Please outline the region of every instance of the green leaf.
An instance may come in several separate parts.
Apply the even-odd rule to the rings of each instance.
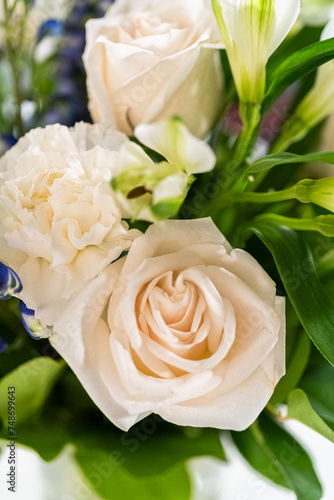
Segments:
[[[278,153],[271,154],[259,159],[249,166],[245,173],[247,175],[263,172],[271,169],[276,166],[286,164],[302,163],[307,162],[321,162],[330,164],[334,164],[334,152],[321,152],[311,153],[304,155],[299,155],[291,153],[284,152]]]
[[[334,344],[333,340],[334,324],[334,301],[323,286],[317,273],[313,255],[305,241],[294,231],[285,227],[271,224],[265,221],[258,221],[249,229],[259,237],[272,253],[287,293],[302,325],[313,342],[325,358],[334,366]]]
[[[6,425],[8,418],[8,392],[10,388],[15,394],[15,410],[16,414],[15,425],[19,424],[25,421],[33,414],[40,410],[46,398],[65,365],[64,362],[59,362],[47,357],[39,357],[31,360],[21,365],[16,369],[5,376],[0,381],[0,418]]]
[[[256,423],[248,429],[242,432],[233,432],[232,435],[234,442],[240,452],[254,469],[262,475],[278,485],[289,489],[289,485],[285,477],[284,471],[280,465],[276,460],[276,457],[267,445]]]
[[[253,468],[276,484],[290,489],[294,491],[298,500],[320,500],[322,497],[322,488],[316,475],[310,458],[307,453],[297,441],[286,430],[264,414],[262,414],[257,422],[256,422],[247,430],[241,433],[232,433],[235,442],[239,450]]]
[[[151,211],[154,217],[158,220],[164,220],[168,218],[175,217],[177,214],[185,198],[184,196],[178,196],[178,197],[166,199],[161,201],[156,204],[151,206]]]
[[[186,468],[184,464],[178,465],[162,474],[158,476],[139,477],[133,476],[126,471],[122,466],[124,457],[112,451],[109,453],[105,451],[92,448],[81,448],[76,450],[76,457],[79,464],[88,481],[98,494],[107,500],[121,500],[133,498],[137,500],[189,500],[191,492],[190,487],[190,480]],[[163,450],[157,448],[156,455],[156,459],[158,459],[157,453],[163,454]]]
[[[327,40],[321,41],[307,47],[298,51],[286,58],[284,62],[278,67],[269,80],[267,86],[267,91],[263,103],[263,110],[267,111],[280,95],[292,84],[304,76],[315,70],[320,66],[334,58],[334,39],[332,38]]]
[[[290,360],[288,358],[286,374],[279,382],[276,387],[273,395],[270,401],[271,404],[276,404],[285,402],[288,395],[298,384],[306,368],[310,356],[311,348],[311,343],[308,336],[303,331],[298,339],[293,351]]]
[[[165,470],[174,466],[195,456],[213,456],[218,459],[225,460],[225,456],[220,439],[220,431],[215,429],[180,428],[175,426],[167,425],[163,422],[163,428],[159,429],[159,425],[154,425],[155,420],[154,416],[152,416],[133,427],[128,433],[122,433],[118,441],[118,448],[122,453],[126,459],[126,467],[131,473],[141,476],[149,474],[160,474]],[[159,454],[159,460],[157,460],[157,450],[163,450],[163,453]]]
[[[259,421],[262,434],[267,445],[275,457],[275,459],[280,466],[282,470],[287,482],[296,495],[298,500],[320,500],[322,497],[322,488],[314,470],[312,462],[304,448],[297,442],[293,436],[286,431],[283,427],[264,415],[261,415]]]
[[[54,460],[60,453],[66,444],[72,443],[72,437],[67,430],[63,428],[64,423],[58,420],[54,421],[50,420],[46,422],[37,421],[33,420],[32,422],[27,421],[21,425],[18,425],[16,429],[18,445],[22,445],[35,451],[44,461],[48,462]],[[2,440],[8,438],[7,428],[3,428],[0,434],[0,449]]]
[[[333,367],[324,362],[322,364],[309,368],[301,381],[300,386],[306,393],[314,410],[322,417],[330,427],[334,429],[334,394],[333,390],[334,384],[334,371]]]
[[[312,407],[307,396],[303,390],[299,389],[295,389],[289,394],[288,401],[288,418],[297,420],[319,433],[334,443],[334,432],[315,411]]]

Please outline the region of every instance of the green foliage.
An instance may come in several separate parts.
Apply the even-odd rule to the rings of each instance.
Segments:
[[[157,498],[186,500],[190,499],[190,483],[186,466],[187,460],[195,456],[212,456],[225,461],[225,456],[220,440],[220,431],[213,429],[199,429],[178,427],[164,422],[158,417],[153,415],[138,423],[127,432],[122,432],[105,419],[94,405],[72,373],[68,372],[59,381],[52,393],[52,398],[38,419],[27,419],[28,413],[18,420],[16,429],[19,443],[34,449],[45,461],[52,461],[68,445],[74,446],[76,459],[93,488],[105,498],[114,500],[135,497],[149,500]],[[29,363],[21,366],[29,383],[29,390],[36,394],[40,387],[41,374],[40,369],[59,364],[48,358],[38,358],[47,362]],[[3,428],[0,435],[6,445],[7,429]],[[17,415],[21,412],[23,399],[21,395],[21,405],[17,407]],[[38,402],[39,410],[45,399],[41,398]],[[175,483],[180,486],[176,492]],[[48,391],[52,390],[49,384]]]
[[[50,358],[44,357],[40,357],[29,361],[21,365],[0,380],[0,418],[5,425],[8,417],[8,393],[9,387],[14,388],[15,396],[16,424],[22,423],[40,410],[52,387],[66,364],[63,362],[57,362]]]
[[[291,85],[298,80],[307,75],[322,65],[334,58],[334,39],[323,40],[308,47],[301,49],[287,57],[284,62],[279,65],[268,78],[267,91],[263,103],[263,108],[266,112],[282,93]]]
[[[299,386],[307,395],[312,406],[316,412],[326,423],[330,427],[334,430],[334,393],[333,389],[334,385],[334,368],[321,360],[321,362],[309,367],[302,380]]]
[[[158,476],[142,477],[136,477],[128,473],[120,465],[117,455],[115,459],[113,454],[104,451],[91,449],[82,448],[76,451],[77,461],[88,480],[97,493],[107,500],[123,500],[126,498],[136,498],[136,500],[154,500],[158,498],[162,500],[186,500],[190,499],[191,489],[190,480],[184,464],[177,465],[173,468]]]
[[[278,165],[291,164],[295,164],[309,162],[321,162],[330,164],[334,165],[334,152],[321,152],[311,153],[303,155],[295,155],[297,154],[282,152],[284,153],[276,153],[268,155],[256,161],[249,166],[245,172],[244,176],[248,175],[267,171]]]
[[[293,344],[293,349],[287,355],[287,366],[286,375],[280,380],[270,401],[272,404],[276,404],[285,402],[287,397],[291,390],[297,386],[304,372],[309,360],[311,349],[311,343],[308,336],[303,331]],[[289,341],[290,335],[289,331],[287,341]]]
[[[282,470],[276,462],[276,458],[274,454],[270,449],[265,441],[264,436],[262,435],[257,423],[256,423],[248,429],[242,432],[236,432],[232,433],[233,439],[239,451],[253,468],[262,475],[276,484],[280,486],[288,489],[289,486]]]
[[[334,301],[322,284],[319,278],[313,256],[305,241],[294,231],[285,227],[273,225],[264,221],[259,221],[249,228],[266,244],[274,258],[287,293],[301,323],[313,342],[326,359],[334,366],[334,345],[333,341],[334,321]]]
[[[311,405],[307,396],[301,389],[295,389],[289,394],[288,401],[288,418],[294,419],[299,421],[322,435],[334,443],[334,432],[314,410]]]
[[[263,414],[255,424],[249,429],[241,433],[233,433],[233,438],[239,450],[254,469],[275,483],[288,488],[295,492],[298,500],[320,500],[322,497],[322,488],[320,483],[313,468],[312,462],[307,453],[299,443],[280,425],[275,422],[270,418]]]
[[[334,300],[330,291],[334,291],[334,253],[324,249],[324,238],[313,232],[302,236],[283,225],[282,220],[299,230],[310,230],[306,219],[322,223],[322,234],[332,235],[328,227],[332,219],[324,219],[324,211],[312,205],[302,206],[295,202],[279,203],[267,209],[256,190],[261,185],[269,200],[273,191],[285,190],[305,176],[300,164],[318,162],[334,165],[334,152],[310,152],[320,127],[299,144],[298,154],[284,152],[266,155],[256,161],[252,160],[260,121],[282,93],[293,83],[298,82],[290,112],[295,108],[312,85],[317,68],[334,58],[334,39],[317,42],[321,29],[306,28],[291,34],[271,57],[267,66],[267,87],[260,117],[260,107],[248,102],[249,123],[236,141],[227,126],[221,126],[235,104],[236,96],[230,65],[225,52],[221,54],[227,86],[222,97],[226,114],[224,120],[219,120],[209,140],[217,155],[217,164],[214,172],[190,178],[189,193],[180,217],[211,216],[233,245],[239,242],[241,231],[255,217],[249,228],[264,244],[253,238],[248,243],[247,249],[271,275],[282,294],[283,285],[290,300],[287,312],[287,372],[278,384],[268,406],[275,413],[275,405],[287,403],[289,419],[296,419],[334,442]],[[136,425],[127,432],[121,432],[105,418],[89,397],[72,372],[64,370],[64,363],[44,356],[55,354],[47,341],[34,342],[24,331],[17,308],[18,301],[0,303],[0,335],[10,347],[0,356],[0,447],[7,445],[8,387],[16,387],[16,427],[19,443],[35,449],[46,462],[55,459],[66,445],[72,446],[75,459],[94,490],[105,499],[190,500],[191,489],[186,462],[192,457],[209,455],[225,461],[219,430],[184,428],[167,424],[154,414]],[[41,62],[34,56],[35,40],[25,47],[21,35],[27,18],[17,19],[13,16],[12,23],[7,22],[8,37],[1,48],[0,75],[0,134],[18,137],[31,127],[44,123],[54,115],[65,117],[70,107],[65,98],[54,100],[63,83],[56,77],[59,60],[56,53]],[[253,468],[276,484],[294,491],[298,500],[319,500],[323,494],[308,454],[279,423],[262,413],[257,422],[244,432],[232,433],[236,446]],[[158,220],[176,216],[184,197],[173,194],[153,207],[152,212]],[[26,102],[33,106],[34,111],[32,119],[21,116]],[[148,222],[131,220],[129,226],[147,230]],[[160,155],[144,147],[154,162],[165,161]],[[83,83],[85,76],[79,66],[72,77]],[[143,182],[136,172],[132,180],[134,187],[142,188]],[[221,25],[219,1],[214,0],[213,4]],[[152,182],[157,180],[156,165],[152,164]],[[113,186],[121,189],[122,180],[121,176]],[[66,47],[65,36],[58,47]],[[246,194],[245,203],[240,203],[240,198]],[[332,240],[328,240],[327,247],[333,247]],[[64,59],[63,63],[70,65],[72,61]],[[313,349],[310,339],[319,350]],[[264,212],[264,218],[257,217]]]

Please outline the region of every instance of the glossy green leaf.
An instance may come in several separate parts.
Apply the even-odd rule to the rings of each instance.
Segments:
[[[153,476],[139,477],[129,474],[122,466],[124,462],[124,457],[112,451],[110,453],[92,448],[81,448],[76,451],[76,459],[87,479],[95,491],[106,500],[122,500],[132,498],[138,500],[189,500],[191,492],[191,487],[188,473],[184,464],[180,464],[173,468],[158,476]],[[163,450],[158,449],[156,453],[163,453]]]
[[[259,420],[260,424],[260,429],[265,441],[284,472],[285,477],[290,487],[295,493],[298,500],[320,500],[322,497],[322,488],[313,467],[312,461],[302,446],[296,441],[294,437],[281,426],[265,415],[261,415]]]
[[[289,485],[285,477],[284,471],[277,461],[275,456],[265,442],[264,438],[257,426],[257,424],[255,424],[248,429],[242,432],[233,432],[232,435],[234,441],[239,451],[253,468],[262,475],[276,484],[289,489]]]
[[[283,63],[273,72],[268,81],[266,94],[263,103],[263,108],[266,112],[280,95],[292,84],[304,76],[315,70],[320,66],[334,58],[334,39],[332,38],[314,44],[300,50],[287,57]]]
[[[326,359],[334,366],[334,344],[333,340],[334,324],[334,301],[324,288],[319,278],[312,253],[302,237],[292,230],[283,226],[273,225],[265,221],[257,221],[250,229],[259,237],[272,253],[287,293],[301,323],[313,342]]]
[[[233,433],[233,438],[239,450],[244,456],[251,466],[261,474],[277,484],[290,489],[295,492],[298,500],[320,500],[322,497],[322,488],[313,468],[312,462],[307,453],[297,441],[280,425],[275,422],[263,413],[257,421],[248,430],[241,433]]]
[[[297,343],[295,344],[290,360],[288,358],[286,374],[279,382],[276,387],[273,395],[270,401],[273,404],[284,403],[288,395],[298,384],[306,368],[310,356],[311,348],[311,343],[308,336],[303,331],[299,336]]]
[[[2,421],[6,423],[8,419],[8,395],[9,389],[15,393],[15,421],[16,425],[25,421],[33,414],[40,410],[53,385],[59,376],[65,365],[63,361],[58,362],[48,357],[39,357],[31,360],[21,365],[16,369],[5,376],[0,381],[0,417]]]
[[[303,377],[299,385],[306,393],[313,408],[330,427],[334,430],[334,393],[333,389],[334,385],[334,368],[326,363],[324,361],[323,363],[309,368]]]
[[[168,425],[165,429],[149,425],[155,422],[154,416],[143,421],[132,428],[126,433],[122,433],[119,438],[117,447],[126,458],[126,467],[131,473],[141,476],[149,474],[159,474],[178,463],[184,462],[190,458],[197,456],[212,456],[221,460],[225,460],[225,454],[220,441],[220,431],[216,429],[207,429],[185,428]],[[157,454],[157,450],[163,450],[163,453],[159,454],[159,460],[156,459]]]
[[[276,166],[286,164],[295,164],[309,162],[319,162],[331,164],[334,164],[334,152],[321,152],[311,153],[304,155],[299,155],[291,153],[285,152],[280,153],[276,153],[268,155],[256,161],[249,166],[245,173],[247,175],[263,172],[271,169]]]
[[[288,401],[288,418],[297,420],[319,433],[334,443],[334,432],[314,410],[310,403],[308,398],[304,391],[300,389],[295,389],[289,394]]]

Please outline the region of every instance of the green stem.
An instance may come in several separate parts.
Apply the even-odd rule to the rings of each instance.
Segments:
[[[276,409],[275,405],[274,405],[271,403],[267,403],[266,408],[269,412],[273,414],[274,416],[279,417],[281,416],[280,412]]]
[[[261,104],[245,103],[240,102],[240,112],[244,125],[241,133],[237,142],[232,160],[230,164],[229,177],[225,183],[223,192],[217,198],[213,199],[209,205],[198,215],[202,217],[207,216],[214,216],[216,215],[233,201],[234,196],[231,196],[243,191],[247,183],[244,179],[242,172],[240,172],[240,168],[243,164],[249,155],[260,120],[261,116]]]
[[[268,154],[280,153],[285,151],[294,143],[298,141],[303,139],[310,130],[310,126],[296,115],[294,115],[287,121],[280,135],[276,141],[271,147]],[[270,172],[270,171],[264,171],[257,175],[253,183],[249,185],[249,190],[254,191],[260,186]]]
[[[284,201],[291,200],[295,198],[295,187],[294,187],[283,190],[274,192],[259,193],[247,192],[240,195],[236,200],[236,201],[244,203],[244,202],[251,203],[274,203]]]
[[[207,217],[209,216],[213,218],[214,219],[217,214],[226,207],[230,205],[234,201],[232,197],[227,193],[224,190],[219,196],[211,201],[206,208],[201,211],[198,215],[199,218]]]
[[[16,52],[11,42],[11,36],[7,28],[5,36],[5,50],[7,57],[11,70],[13,78],[14,89],[14,93],[16,101],[16,116],[15,123],[17,127],[17,130],[20,136],[24,135],[25,131],[21,113],[21,109],[23,101],[23,96],[21,91],[20,80],[20,73],[17,65]],[[8,4],[8,0],[3,0],[4,4],[4,8],[5,20],[6,27],[10,25],[10,20],[12,13],[12,9],[9,8]]]
[[[303,219],[291,218],[275,214],[264,214],[259,216],[254,220],[258,221],[263,220],[270,222],[274,224],[285,226],[295,230],[306,231],[317,231],[318,229],[317,220],[313,218],[307,218]]]
[[[291,145],[298,141],[303,139],[306,135],[310,129],[305,126],[298,131],[293,129],[293,123],[289,124],[288,122],[286,127],[273,145],[270,149],[270,153],[278,153],[286,151]]]
[[[237,142],[235,151],[233,159],[234,165],[234,171],[238,170],[248,156],[250,152],[254,138],[255,132],[259,124],[261,116],[261,105],[254,103],[244,103],[240,102],[240,115],[244,124],[242,132]]]

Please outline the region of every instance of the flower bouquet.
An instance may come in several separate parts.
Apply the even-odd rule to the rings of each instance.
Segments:
[[[86,485],[68,498],[188,500],[194,495],[188,463],[192,457],[211,456],[223,462],[229,459],[223,447],[227,435],[257,474],[294,493],[298,500],[321,500],[323,490],[307,451],[287,429],[286,422],[297,420],[334,443],[334,157],[332,136],[334,109],[334,3],[293,0],[144,0],[88,1],[0,0],[0,234],[0,444],[5,463],[1,478],[9,495],[17,491],[18,463],[16,446],[32,448],[45,462],[67,452],[80,470]]]

